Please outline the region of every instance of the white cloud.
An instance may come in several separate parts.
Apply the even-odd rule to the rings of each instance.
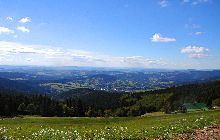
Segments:
[[[14,31],[8,28],[4,27],[0,27],[0,34],[13,34],[14,32]]]
[[[184,53],[204,53],[209,51],[207,48],[194,46],[189,45],[189,46],[186,47],[181,49],[181,52]]]
[[[31,22],[31,19],[29,17],[26,17],[22,18],[18,21],[21,23],[26,23]]]
[[[163,67],[167,65],[168,64],[161,59],[154,59],[141,56],[129,56],[125,57],[119,56],[112,56],[106,55],[90,52],[79,50],[59,48],[55,48],[50,46],[36,45],[28,45],[12,42],[10,42],[0,41],[0,55],[1,61],[0,59],[1,64],[5,64],[28,65],[44,65],[67,66],[85,66],[108,67],[142,67],[146,68]]]
[[[188,54],[189,57],[194,58],[202,58],[210,56],[207,54],[209,51],[209,49],[204,47],[200,47],[189,45],[190,46],[186,46],[186,47],[181,49],[181,53]]]
[[[157,3],[162,7],[167,7],[168,5],[168,1],[166,0],[161,0]]]
[[[131,56],[129,57],[123,57],[122,60],[127,66],[128,64],[128,68],[130,66],[141,67],[139,66],[144,67],[148,67],[154,65],[158,65],[163,66],[167,64],[160,59],[159,59],[155,60],[157,59],[146,58],[142,56]]]
[[[13,18],[11,17],[6,17],[6,20],[10,22],[14,21],[13,20]]]
[[[194,58],[204,58],[210,56],[208,54],[204,54],[200,53],[202,54],[198,53],[194,53],[196,54],[189,54],[189,57]]]
[[[26,61],[32,61],[32,58],[25,58]]]
[[[23,26],[18,26],[17,29],[18,30],[20,31],[29,33],[31,31],[29,29]]]
[[[158,33],[155,33],[151,39],[152,42],[174,42],[177,40],[174,38],[162,37],[162,35]]]
[[[203,32],[195,32],[195,35],[203,35],[205,33]]]
[[[192,5],[196,5],[204,3],[211,2],[211,0],[183,0],[183,3],[190,3]]]

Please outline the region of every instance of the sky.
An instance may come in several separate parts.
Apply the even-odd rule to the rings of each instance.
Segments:
[[[220,69],[220,0],[35,0],[0,0],[0,65],[27,65],[50,66],[79,66],[133,68],[158,68],[181,69]]]

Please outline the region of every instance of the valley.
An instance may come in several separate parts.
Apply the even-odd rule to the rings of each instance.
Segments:
[[[23,84],[27,84],[33,87],[30,89],[39,90],[36,92],[41,92],[41,94],[51,94],[51,95],[60,93],[79,88],[87,88],[95,90],[111,91],[118,92],[136,92],[153,90],[162,89],[174,86],[178,86],[186,84],[201,83],[207,82],[212,80],[216,80],[220,79],[220,70],[177,70],[155,69],[136,69],[138,70],[121,69],[92,68],[74,67],[31,67],[23,66],[15,67],[9,66],[11,67],[0,67],[0,78],[3,78]]]

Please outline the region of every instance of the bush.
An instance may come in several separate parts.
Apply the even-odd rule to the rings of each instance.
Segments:
[[[217,100],[216,98],[213,102],[212,100],[212,106],[220,106],[220,98],[219,98]]]

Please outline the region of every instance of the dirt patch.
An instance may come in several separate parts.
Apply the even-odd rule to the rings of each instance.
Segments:
[[[193,133],[189,133],[183,134],[183,136],[177,138],[177,140],[189,140],[187,139],[196,140],[220,140],[220,125],[214,125],[216,126],[206,127],[205,127],[202,129],[195,130]]]

